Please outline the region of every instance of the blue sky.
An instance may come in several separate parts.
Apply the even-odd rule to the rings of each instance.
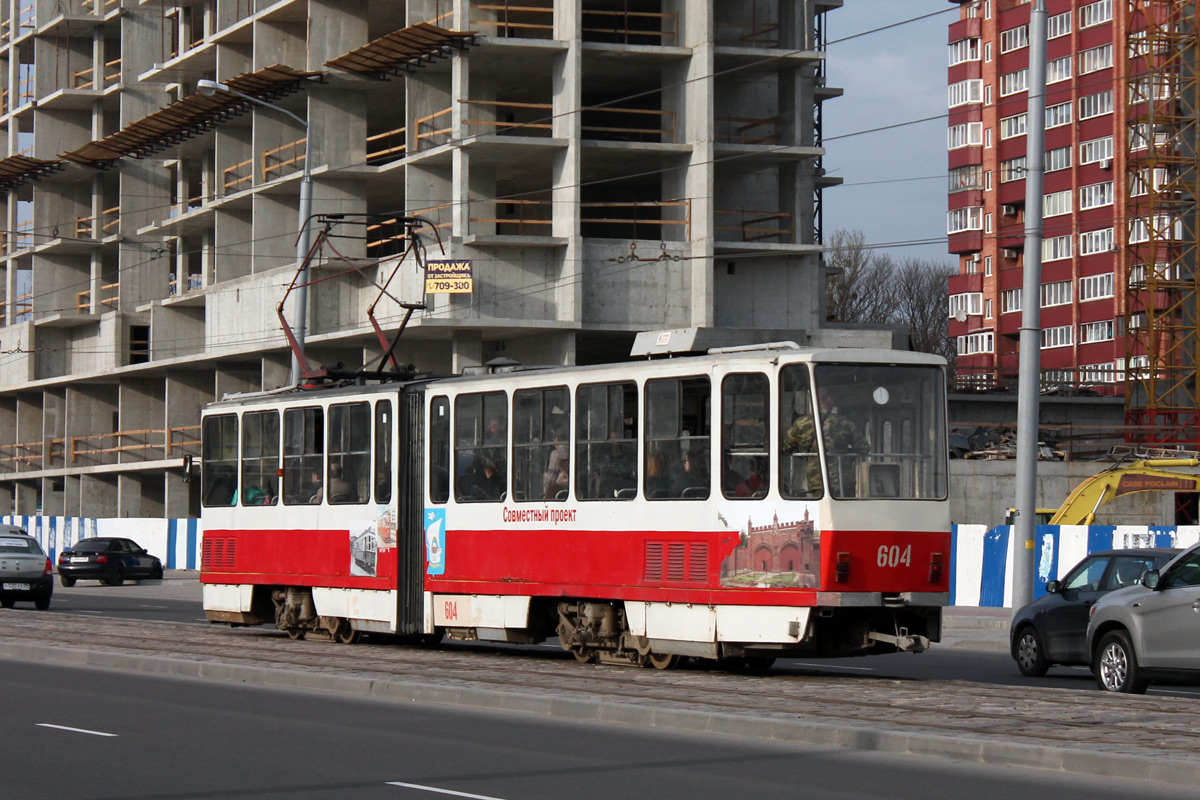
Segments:
[[[827,151],[823,165],[829,174],[841,177],[847,185],[824,191],[824,228],[827,233],[839,228],[863,230],[869,243],[882,243],[943,238],[938,244],[884,249],[896,258],[914,257],[953,262],[945,247],[946,175],[945,120],[941,119],[880,132],[827,141],[839,135],[946,114],[947,26],[957,18],[957,7],[946,0],[845,0],[845,7],[826,12],[827,84],[844,89],[844,96],[825,102],[823,120]],[[838,39],[935,12],[942,12],[933,17],[839,43]]]

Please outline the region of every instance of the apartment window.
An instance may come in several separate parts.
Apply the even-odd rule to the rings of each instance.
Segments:
[[[1154,276],[1158,281],[1177,281],[1181,279],[1182,271],[1180,265],[1167,262],[1156,262],[1153,272]],[[1135,264],[1130,269],[1130,282],[1135,284],[1146,282],[1146,268],[1144,264]]]
[[[1071,258],[1073,254],[1072,239],[1070,235],[1045,238],[1042,243],[1042,261],[1046,262]]]
[[[1002,97],[1014,94],[1026,90],[1028,81],[1028,70],[1024,68],[1013,72],[1002,75],[1000,81],[1000,94]]]
[[[1107,228],[1093,231],[1079,233],[1080,256],[1111,252],[1113,245],[1113,228]]]
[[[966,104],[982,102],[983,84],[982,79],[970,79],[951,84],[948,88],[948,107],[952,108]]]
[[[977,146],[981,144],[983,127],[981,122],[971,122],[952,126],[947,129],[947,149],[951,150],[967,146]]]
[[[1045,152],[1044,169],[1045,172],[1051,172],[1066,169],[1071,167],[1072,155],[1072,150],[1071,146],[1061,147]]]
[[[992,130],[990,127],[984,130],[984,148],[989,149],[993,146],[992,135]]]
[[[1070,55],[1048,61],[1046,65],[1046,82],[1049,84],[1070,79],[1072,75],[1072,60]]]
[[[1097,322],[1089,323],[1085,323],[1080,326],[1080,339],[1081,343],[1090,343],[1114,340],[1114,325],[1113,320]]]
[[[1086,164],[1113,159],[1113,136],[1108,136],[1080,143],[1080,164]]]
[[[984,105],[992,105],[992,86],[989,84],[984,87]]]
[[[1072,121],[1072,104],[1068,102],[1047,107],[1045,110],[1045,128],[1052,128],[1070,124]]]
[[[948,174],[948,192],[952,193],[964,190],[982,188],[982,180],[983,168],[978,165],[969,165],[950,170]]]
[[[963,293],[949,296],[948,316],[953,318],[960,312],[969,316],[976,316],[980,315],[982,306],[982,294],[977,292]]]
[[[1080,380],[1085,383],[1112,383],[1116,382],[1116,373],[1114,361],[1100,364],[1081,365],[1079,369],[1080,376]]]
[[[1073,329],[1070,325],[1047,328],[1043,329],[1041,333],[1041,349],[1047,349],[1073,345]]]
[[[1052,39],[1067,35],[1072,31],[1072,15],[1070,11],[1069,11],[1047,17],[1047,35],[1048,39]]]
[[[947,212],[947,233],[952,234],[967,231],[982,230],[983,216],[983,209],[979,207],[968,207]]]
[[[979,60],[980,56],[980,40],[975,38],[970,38],[957,41],[949,45],[949,65],[952,66],[962,63]]]
[[[1026,176],[1026,159],[1023,155],[1022,157],[1015,158],[1002,161],[1000,165],[1000,182],[1003,183],[1024,179]]]
[[[992,60],[992,44],[993,43],[989,42],[984,45],[984,61],[990,63]]]
[[[985,191],[991,191],[993,187],[992,171],[989,170],[984,172],[984,187]]]
[[[990,331],[985,331],[964,336],[956,337],[956,347],[958,355],[971,355],[981,353],[990,353],[994,351],[994,334]]]
[[[1131,176],[1130,196],[1135,197],[1148,194],[1151,186],[1157,191],[1163,190],[1168,180],[1168,172],[1166,168],[1155,168],[1151,174],[1151,169],[1143,168]]]
[[[1079,101],[1080,110],[1079,115],[1080,120],[1091,118],[1112,113],[1114,97],[1112,89],[1083,97]]]
[[[992,15],[992,0],[984,0],[983,6],[985,19],[991,19]]]
[[[1015,288],[1013,289],[1005,290],[1001,292],[1001,312],[1004,313],[1016,312],[1021,310],[1022,288]]]
[[[1040,288],[1040,303],[1042,308],[1064,305],[1069,304],[1072,300],[1072,285],[1071,280],[1042,284]]]
[[[1079,281],[1080,291],[1080,302],[1105,298],[1110,298],[1114,296],[1114,277],[1111,272],[1098,275],[1081,277]]]
[[[1080,210],[1084,210],[1113,205],[1113,181],[1100,183],[1080,187]]]
[[[1000,139],[1003,140],[1020,136],[1025,135],[1027,126],[1027,114],[1023,113],[1021,114],[1001,119],[1000,124]]]
[[[1157,239],[1162,240],[1179,241],[1182,237],[1182,227],[1180,219],[1173,219],[1168,215],[1159,215],[1149,220],[1140,218],[1131,220],[1129,242],[1133,244],[1149,242],[1151,230],[1155,231]]]
[[[1079,26],[1081,30],[1085,28],[1113,21],[1113,5],[1112,0],[1101,0],[1082,6],[1079,10],[1080,21]]]
[[[993,318],[993,300],[990,298],[984,300],[984,315],[985,319],[989,319]]]
[[[985,216],[984,232],[987,234],[991,234],[993,231],[993,214],[988,212]]]
[[[1149,100],[1164,100],[1170,98],[1174,93],[1176,79],[1171,76],[1163,76],[1159,75],[1138,78],[1129,80],[1129,103],[1136,103],[1145,102]]]
[[[1002,32],[1000,39],[1000,52],[1005,53],[1014,51],[1028,46],[1028,25],[1023,25]]]
[[[1065,190],[1063,191],[1043,195],[1043,216],[1048,217],[1069,214],[1072,212],[1072,190]]]
[[[991,276],[993,273],[993,256],[988,256],[984,258],[984,272],[985,276]]]
[[[1129,142],[1130,150],[1134,151],[1148,149],[1152,138],[1155,146],[1161,146],[1166,143],[1168,136],[1165,126],[1155,125],[1148,123],[1140,123],[1130,126]]]
[[[1081,75],[1112,67],[1113,63],[1113,45],[1109,43],[1098,47],[1079,52],[1079,74]]]

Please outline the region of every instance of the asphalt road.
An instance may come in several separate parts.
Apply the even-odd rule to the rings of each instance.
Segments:
[[[955,798],[968,790],[976,800],[1028,800],[1030,796],[1077,794],[1092,800],[1116,800],[1139,795],[1171,800],[1195,797],[1194,789],[1015,768],[969,765],[951,761],[756,741],[713,735],[698,737],[601,724],[433,707],[90,670],[0,661],[0,685],[4,686],[5,747],[0,748],[0,795],[7,797],[106,800],[190,800],[194,798],[388,798],[394,800],[452,796],[492,800],[605,800],[625,795],[696,800],[727,800],[731,797],[850,800]]]

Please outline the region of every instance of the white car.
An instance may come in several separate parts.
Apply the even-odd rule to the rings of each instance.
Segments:
[[[1110,692],[1144,693],[1150,681],[1166,679],[1200,681],[1200,545],[1196,545],[1177,556],[1160,569],[1145,572],[1138,583],[1104,595],[1091,608],[1087,636],[1087,652],[1099,687]]]
[[[12,609],[16,601],[32,601],[38,610],[49,609],[53,590],[53,578],[51,562],[41,548],[37,541],[15,526],[0,525],[0,607]]]

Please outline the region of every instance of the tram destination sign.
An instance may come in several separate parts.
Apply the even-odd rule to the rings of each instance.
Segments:
[[[471,260],[432,260],[426,262],[425,285],[426,294],[443,293],[473,293],[473,273]]]

